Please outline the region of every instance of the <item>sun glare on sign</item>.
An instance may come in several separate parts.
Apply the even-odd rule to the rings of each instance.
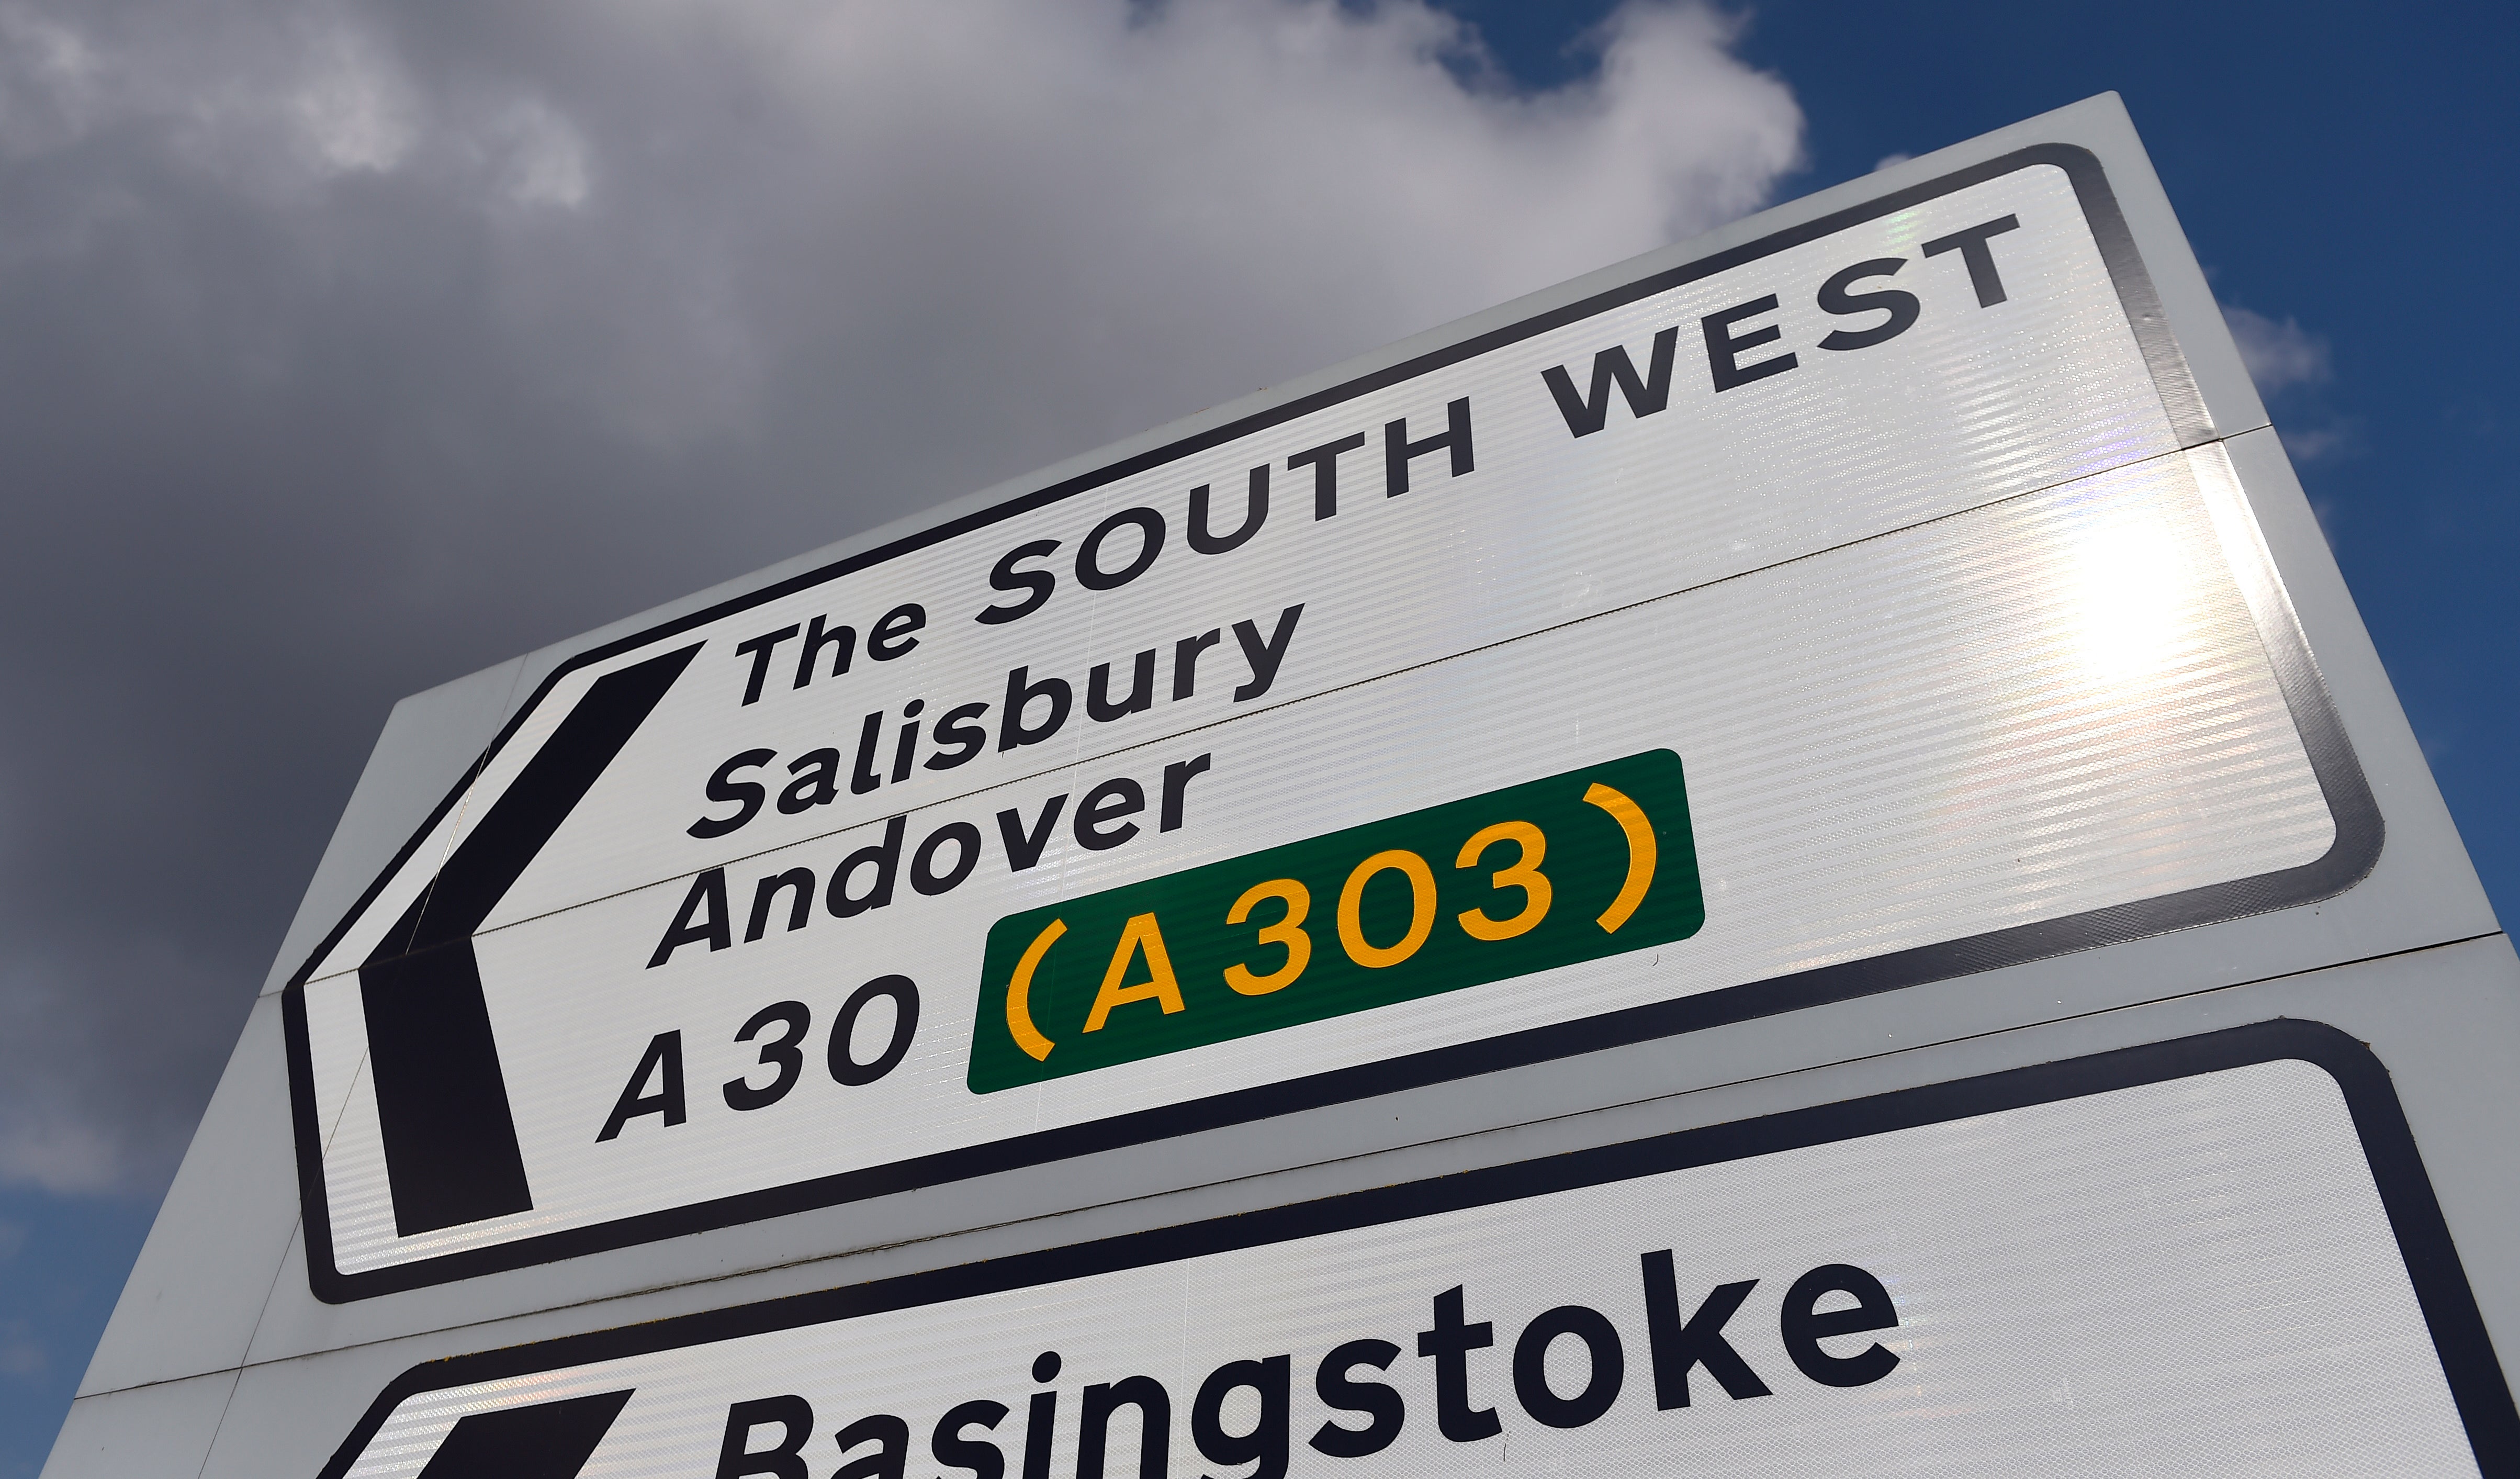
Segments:
[[[2172,663],[2182,641],[2184,614],[2191,602],[2186,557],[2178,534],[2149,514],[2125,512],[2100,515],[2078,542],[2076,650],[2089,681],[2110,687],[2138,683],[2156,676]]]

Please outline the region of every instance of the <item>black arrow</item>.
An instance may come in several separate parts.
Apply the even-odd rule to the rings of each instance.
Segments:
[[[545,1404],[466,1414],[456,1423],[421,1472],[418,1479],[575,1479],[636,1389],[626,1389]]]
[[[529,1210],[533,1205],[472,945],[472,934],[628,741],[700,648],[698,643],[598,678],[361,966],[359,977],[381,1131],[397,1230],[404,1236]]]

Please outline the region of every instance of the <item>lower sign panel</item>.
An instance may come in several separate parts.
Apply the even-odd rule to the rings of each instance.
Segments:
[[[2512,1405],[2379,1064],[2330,1028],[2274,1024],[1642,1141],[1246,1216],[421,1367],[380,1397],[326,1476],[453,1473],[991,1479],[1421,1475],[1491,1463],[1514,1472],[2504,1473],[2519,1455]]]

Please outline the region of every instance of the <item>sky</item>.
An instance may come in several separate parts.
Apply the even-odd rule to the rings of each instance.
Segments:
[[[2520,551],[2520,301],[2507,288],[2520,147],[2514,22],[2488,6],[1510,3],[1283,0],[748,1],[0,0],[0,1479],[33,1476],[291,915],[392,700],[532,648],[1757,209],[2106,89],[2123,94],[2232,325],[2498,908],[2520,908],[2520,584],[2498,576]]]

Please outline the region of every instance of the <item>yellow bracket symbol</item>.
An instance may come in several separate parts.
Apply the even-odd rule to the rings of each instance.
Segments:
[[[1012,1039],[1019,1048],[1035,1060],[1046,1060],[1056,1045],[1037,1029],[1028,1011],[1028,997],[1035,971],[1052,947],[1067,930],[1063,920],[1054,919],[1029,945],[1013,970],[1006,997],[1005,1011],[1008,1028]]]
[[[1583,800],[1608,814],[1623,829],[1630,853],[1628,873],[1621,890],[1597,921],[1605,932],[1617,932],[1641,906],[1652,883],[1658,860],[1657,843],[1649,820],[1633,799],[1614,788],[1596,783],[1591,785]]]

